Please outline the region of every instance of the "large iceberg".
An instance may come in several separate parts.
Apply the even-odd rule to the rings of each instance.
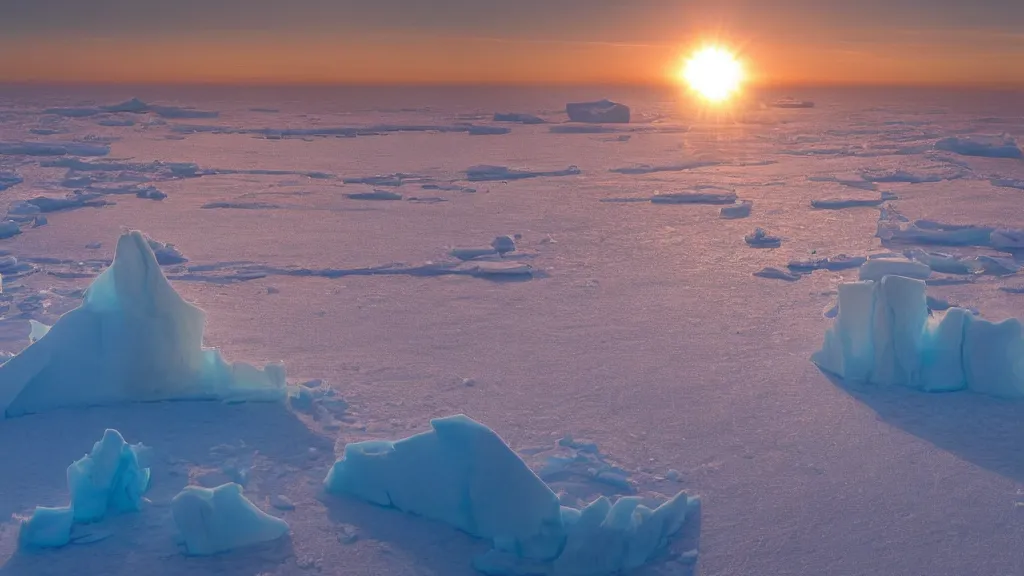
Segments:
[[[285,521],[263,512],[244,496],[240,485],[232,482],[212,489],[195,486],[188,486],[172,499],[171,507],[173,518],[183,540],[187,552],[191,555],[211,555],[279,539],[289,533],[289,526]]]
[[[495,548],[474,563],[479,570],[489,574],[550,574],[564,576],[613,574],[641,565],[665,546],[669,538],[680,530],[694,502],[681,493],[652,511],[634,497],[621,498],[614,504],[601,497],[582,511],[561,506],[556,495],[493,430],[463,415],[431,420],[432,430],[397,441],[369,441],[346,445],[343,457],[332,467],[324,483],[329,493],[351,495],[367,501],[447,523],[469,534],[491,540]]]
[[[70,540],[73,523],[89,523],[101,520],[110,512],[132,512],[141,509],[143,495],[148,490],[150,481],[150,470],[146,465],[147,448],[140,444],[129,445],[117,430],[107,429],[100,441],[95,443],[90,453],[70,465],[67,470],[67,479],[71,502],[68,506],[59,508],[37,507],[31,516],[22,522],[19,534],[21,545],[29,547],[57,547],[66,545]]]
[[[1021,321],[1015,319],[993,322],[975,316],[965,309],[952,307],[943,312],[928,311],[925,281],[901,276],[889,275],[880,279],[840,284],[839,289],[838,316],[826,333],[823,347],[812,356],[812,361],[824,371],[848,381],[887,385],[899,385],[930,392],[966,390],[1002,397],[1024,397],[1024,340]]]
[[[630,110],[627,106],[604,99],[596,102],[570,103],[566,104],[566,112],[570,120],[574,122],[601,123],[630,123]]]
[[[284,367],[273,363],[262,369],[243,363],[228,364],[216,349],[202,348],[205,313],[180,297],[167,280],[146,237],[134,230],[119,237],[112,265],[99,276],[86,291],[82,305],[62,316],[46,335],[0,366],[0,413],[9,417],[62,407],[83,406],[138,401],[206,399],[271,401],[284,399],[286,393]]]

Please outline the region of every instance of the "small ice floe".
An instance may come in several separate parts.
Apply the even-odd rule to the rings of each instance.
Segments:
[[[799,280],[801,275],[777,268],[773,267],[765,267],[758,271],[753,273],[754,276],[771,279],[776,279],[791,282]]]
[[[776,248],[781,247],[782,239],[778,237],[769,235],[764,229],[757,227],[753,233],[749,234],[744,237],[745,242],[750,246],[756,248]]]
[[[723,219],[739,219],[749,217],[751,213],[753,202],[749,200],[741,200],[733,205],[721,207],[719,218]]]
[[[535,115],[523,113],[495,113],[493,117],[493,121],[498,122],[504,122],[526,124],[542,124],[547,122],[545,120]]]
[[[835,256],[804,260],[795,260],[788,263],[787,267],[792,271],[806,273],[812,272],[815,270],[824,270],[837,271],[861,267],[869,258],[854,256],[848,256],[844,254],[840,254]]]
[[[811,205],[813,208],[820,209],[834,210],[859,207],[877,207],[888,201],[898,198],[890,193],[884,192],[877,198],[870,198],[866,199],[858,198],[835,198],[812,200]]]
[[[4,239],[12,237],[21,233],[21,229],[17,222],[10,220],[0,221],[0,239]]]
[[[771,106],[775,108],[786,109],[805,109],[814,108],[815,104],[813,101],[801,100],[789,98],[785,98],[774,101]]]
[[[570,103],[566,104],[566,111],[569,121],[587,123],[629,123],[631,110],[625,105],[604,99],[599,101],[591,102]]]
[[[715,205],[724,204],[735,204],[737,201],[737,196],[735,192],[728,191],[722,192],[709,192],[701,191],[707,188],[698,187],[694,191],[674,193],[664,193],[653,196],[650,201],[657,204],[711,204]]]
[[[202,209],[234,209],[251,210],[274,209],[282,208],[276,204],[261,202],[233,201],[216,201],[207,203],[201,206]]]
[[[506,181],[540,177],[553,177],[577,175],[581,173],[580,169],[574,165],[563,170],[535,171],[512,169],[506,166],[490,165],[477,165],[466,169],[466,179],[473,182],[486,181]]]
[[[494,239],[491,244],[492,247],[497,253],[502,254],[516,250],[516,244],[513,236],[506,235],[502,236],[499,236]]]
[[[402,200],[403,196],[400,194],[386,190],[376,189],[369,192],[348,193],[344,195],[348,198],[355,200],[395,201],[396,200]]]

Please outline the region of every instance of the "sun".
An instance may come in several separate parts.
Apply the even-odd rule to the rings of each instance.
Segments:
[[[701,49],[694,53],[685,63],[680,72],[681,79],[693,90],[706,100],[717,103],[726,100],[740,89],[743,79],[743,67],[739,60],[725,48],[714,46],[710,46]]]

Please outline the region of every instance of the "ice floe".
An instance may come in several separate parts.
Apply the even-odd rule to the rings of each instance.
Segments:
[[[999,178],[994,178],[990,180],[990,181],[993,186],[1001,187],[1014,188],[1024,190],[1024,180],[1017,179]]]
[[[542,124],[547,122],[545,120],[535,115],[523,113],[495,113],[493,117],[493,121],[498,122],[505,122],[525,124]]]
[[[658,194],[650,198],[650,202],[658,204],[711,204],[715,205],[724,204],[734,204],[738,201],[736,193],[731,191],[715,192],[708,192],[703,190],[723,190],[713,186],[698,186],[692,191],[673,193],[664,193]]]
[[[216,349],[204,349],[201,344],[206,314],[180,297],[164,276],[148,240],[140,232],[125,232],[118,240],[113,263],[89,286],[81,306],[63,315],[46,335],[0,367],[0,408],[7,417],[59,408],[139,401],[206,399],[273,401],[285,398],[284,367],[270,363],[264,370],[245,363],[227,364]]]
[[[864,257],[840,254],[835,256],[801,260],[795,260],[788,263],[786,267],[795,272],[808,273],[817,270],[824,270],[837,271],[861,267],[868,259]]]
[[[604,99],[599,101],[590,102],[570,103],[566,104],[566,113],[570,121],[590,123],[628,123],[630,119],[630,109],[625,105]]]
[[[937,150],[955,153],[960,155],[996,158],[1022,159],[1024,155],[1016,140],[1009,136],[973,135],[974,136],[952,137],[939,140],[934,144]]]
[[[350,199],[357,200],[380,200],[389,201],[402,200],[403,196],[398,193],[385,190],[373,190],[368,192],[346,193],[345,196]]]
[[[922,280],[889,274],[882,279],[840,284],[839,289],[839,311],[834,323],[827,331],[822,349],[812,355],[812,361],[825,371],[850,382],[862,382],[880,385],[899,385],[930,392],[968,390],[1003,397],[1024,397],[1024,341],[1021,322],[1016,319],[992,322],[975,316],[967,309],[952,307],[943,312],[928,313],[926,284]]]
[[[749,200],[740,200],[733,205],[721,207],[719,217],[722,219],[742,219],[750,216],[752,210],[753,202]]]
[[[474,568],[491,575],[546,574],[556,576],[608,575],[639,567],[667,545],[669,539],[680,531],[697,502],[680,493],[654,509],[646,507],[638,497],[620,497],[614,504],[602,495],[582,510],[561,505],[556,495],[494,431],[463,415],[431,420],[431,430],[397,441],[371,441],[349,444],[324,480],[327,492],[347,495],[449,524],[471,535],[491,541],[494,549],[473,561]]]
[[[811,207],[818,209],[834,210],[859,207],[876,207],[888,201],[896,199],[895,195],[883,192],[878,198],[835,198],[811,200]]]
[[[107,144],[77,143],[35,142],[0,142],[0,155],[50,156],[104,156],[109,154],[110,148]]]
[[[538,171],[519,170],[497,165],[476,165],[465,170],[467,181],[504,181],[524,179],[538,177],[553,177],[577,175],[581,173],[580,169],[574,165],[562,170]]]
[[[766,267],[753,273],[754,276],[770,279],[776,279],[791,282],[799,280],[802,276],[801,275],[790,272],[774,267]]]
[[[667,165],[643,165],[627,167],[613,168],[609,170],[610,172],[631,175],[636,175],[666,172],[685,171],[704,167],[720,165],[722,162],[709,160],[695,160],[693,161]]]
[[[745,236],[744,239],[749,246],[756,248],[776,248],[780,247],[782,243],[782,239],[778,237],[769,235],[763,228],[756,228],[752,233]]]
[[[188,486],[172,499],[171,508],[174,520],[189,555],[212,555],[280,539],[289,533],[289,526],[285,521],[263,512],[244,496],[242,488],[238,483],[229,483],[211,489],[198,486]]]
[[[813,101],[800,100],[787,98],[783,98],[772,102],[771,106],[775,108],[788,109],[807,109],[816,107]]]
[[[255,201],[215,201],[203,204],[200,209],[233,209],[252,210],[275,209],[281,208],[280,205],[271,203]]]
[[[23,178],[19,175],[17,173],[5,171],[0,171],[0,191],[3,191],[23,182]]]

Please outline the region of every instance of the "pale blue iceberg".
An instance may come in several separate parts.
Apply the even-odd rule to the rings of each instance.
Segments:
[[[107,429],[100,441],[95,443],[90,453],[71,464],[67,470],[67,480],[71,503],[67,507],[55,508],[37,507],[31,516],[21,523],[19,537],[21,545],[31,547],[61,547],[69,542],[73,523],[88,523],[102,520],[109,512],[120,513],[137,511],[141,509],[144,493],[148,490],[150,481],[150,470],[146,465],[147,448],[141,444],[129,445],[117,430]]]
[[[943,312],[928,310],[925,282],[918,279],[889,275],[880,279],[841,284],[839,290],[838,315],[826,334],[822,349],[812,355],[812,361],[824,371],[848,381],[885,385],[899,385],[930,392],[967,390],[1002,397],[1024,397],[1024,340],[1021,322],[1015,318],[996,323],[975,316],[967,309],[952,307]]]
[[[202,348],[205,313],[181,298],[166,279],[146,238],[135,230],[120,236],[112,265],[98,277],[87,290],[82,305],[60,317],[47,334],[0,367],[0,412],[9,417],[64,407],[78,407],[125,402],[200,399],[218,399],[232,401],[282,401],[286,394],[284,367],[272,363],[262,370],[245,363],[228,364],[216,349]]]
[[[289,533],[289,526],[285,521],[263,512],[244,496],[240,484],[228,483],[212,489],[195,486],[188,486],[172,499],[171,508],[175,523],[183,540],[187,553],[191,555],[212,555],[279,539]]]
[[[621,498],[614,504],[601,497],[582,511],[561,506],[556,495],[493,430],[461,414],[431,421],[432,430],[397,441],[369,441],[346,445],[343,456],[332,468],[324,482],[327,492],[350,495],[371,502],[446,523],[471,535],[491,540],[495,549],[475,561],[476,568],[488,574],[550,574],[572,576],[613,574],[638,566],[652,558],[683,525],[694,501],[681,493],[653,511],[634,497]]]

